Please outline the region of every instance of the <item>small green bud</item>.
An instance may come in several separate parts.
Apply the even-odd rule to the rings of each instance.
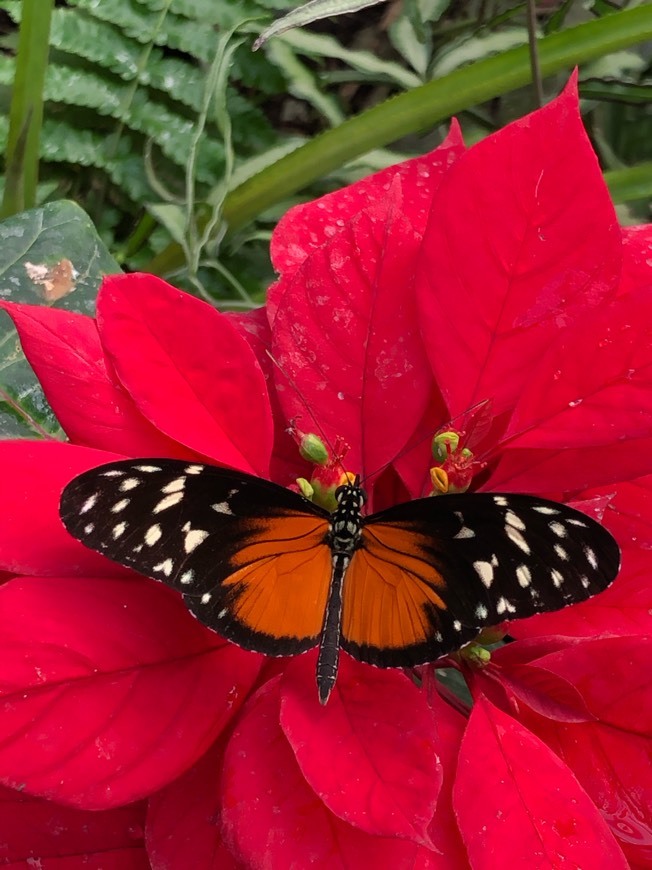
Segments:
[[[476,643],[471,643],[460,650],[460,656],[471,665],[478,667],[484,667],[490,663],[491,659],[491,652],[484,647]]]
[[[313,500],[314,492],[314,488],[308,480],[304,478],[297,478],[296,483],[302,495],[309,500]]]
[[[327,448],[321,439],[316,435],[311,433],[303,436],[299,447],[300,455],[306,460],[317,465],[326,465],[330,459]]]
[[[432,454],[434,459],[440,462],[444,462],[449,458],[450,454],[455,452],[458,448],[460,437],[457,432],[451,430],[437,433],[434,437],[432,444]]]

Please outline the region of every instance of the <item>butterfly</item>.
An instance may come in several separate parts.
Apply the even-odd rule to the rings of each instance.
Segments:
[[[580,602],[604,590],[617,576],[620,554],[615,540],[598,522],[567,506],[527,495],[468,493],[416,499],[364,517],[365,494],[358,479],[337,488],[337,508],[332,514],[292,490],[239,471],[169,459],[117,461],[83,473],[64,488],[59,512],[67,530],[84,545],[179,591],[187,607],[201,622],[241,647],[270,656],[292,656],[318,646],[317,683],[320,702],[327,702],[336,680],[340,648],[359,661],[385,668],[404,668],[433,661],[473,640],[483,627]]]

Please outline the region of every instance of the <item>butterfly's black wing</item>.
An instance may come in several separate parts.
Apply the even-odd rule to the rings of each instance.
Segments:
[[[388,668],[429,662],[471,640],[484,627],[557,609],[586,599],[604,590],[615,579],[619,566],[619,548],[610,534],[591,518],[562,504],[523,495],[453,494],[401,504],[365,519],[361,547],[355,553],[345,581],[343,608],[342,646],[357,659]]]
[[[331,572],[331,554],[327,541],[329,514],[288,489],[245,473],[170,459],[118,461],[83,473],[64,489],[59,510],[65,527],[76,539],[114,561],[179,590],[189,608],[202,622],[245,648],[271,655],[290,655],[309,649],[319,641]]]

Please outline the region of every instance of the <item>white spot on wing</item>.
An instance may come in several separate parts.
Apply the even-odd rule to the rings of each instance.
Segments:
[[[496,602],[496,611],[500,616],[506,612],[511,613],[516,613],[516,608],[506,598],[502,597]]]
[[[153,570],[162,572],[165,576],[169,577],[171,575],[174,565],[172,559],[168,558],[162,562],[154,566],[153,565]]]
[[[561,538],[567,537],[567,531],[565,527],[562,523],[555,521],[549,523],[549,527],[554,534]]]
[[[554,549],[559,558],[564,561],[568,561],[569,557],[568,553],[561,545],[557,544],[554,547]]]
[[[191,585],[194,581],[194,571],[188,570],[183,573],[180,578],[180,583],[184,585]]]
[[[505,519],[507,524],[512,527],[519,530],[523,531],[525,528],[525,524],[521,518],[516,515],[512,510],[508,510],[505,515]]]
[[[477,561],[473,563],[473,567],[482,582],[486,588],[490,588],[493,582],[494,576],[493,567],[491,563],[484,561]]]
[[[179,503],[184,498],[184,494],[181,490],[170,494],[163,498],[153,509],[153,513],[159,513]]]
[[[598,562],[594,551],[588,546],[584,548],[584,553],[589,563],[594,570],[598,568]]]
[[[508,505],[508,501],[506,497],[499,495],[497,495],[493,497],[493,499],[494,503],[498,506],[505,507]]]
[[[121,482],[119,489],[123,492],[129,491],[133,489],[139,485],[141,481],[137,478],[127,478]]]
[[[124,476],[126,472],[121,470],[112,469],[108,471],[103,472],[101,476],[108,477],[115,477]]]
[[[475,614],[477,619],[484,620],[488,615],[488,611],[487,607],[483,604],[479,604],[475,610]]]
[[[153,525],[146,531],[144,541],[148,546],[152,546],[159,541],[162,536],[162,530],[160,525],[156,524]]]
[[[475,532],[467,526],[463,526],[460,530],[454,537],[454,539],[467,539],[475,537]]]
[[[184,541],[184,548],[186,553],[190,553],[206,539],[209,534],[207,531],[195,529],[195,530],[190,529],[186,534]]]
[[[92,523],[88,523],[84,528],[84,533],[87,534],[91,534],[96,526]]]
[[[204,604],[208,604],[212,597],[213,596],[209,593],[204,593],[201,597],[201,603]]]
[[[456,620],[453,623],[453,627],[456,632],[460,632],[462,628],[462,625],[460,621]]]
[[[219,513],[227,515],[234,515],[227,501],[222,502],[211,505],[212,509]]]
[[[516,572],[517,579],[519,584],[522,588],[526,588],[530,585],[531,581],[531,573],[529,569],[526,565],[522,564],[517,567]]]
[[[194,464],[196,465],[191,465],[187,466],[184,470],[186,474],[190,474],[195,475],[200,474],[203,470],[204,466]]]
[[[160,467],[152,465],[139,465],[134,467],[136,471],[137,470],[145,473],[149,473],[161,471]]]
[[[123,534],[127,526],[127,522],[121,522],[113,528],[112,533],[112,537],[116,540]]]
[[[96,503],[98,498],[98,492],[92,495],[85,501],[80,510],[80,514],[83,514],[92,509]]]
[[[111,508],[111,512],[115,513],[119,513],[127,507],[130,502],[130,499],[124,498],[114,504]]]
[[[551,576],[553,583],[556,588],[560,588],[564,581],[564,575],[556,569],[551,569]]]
[[[581,520],[573,518],[567,520],[568,523],[578,527],[587,528],[588,524]]]
[[[522,534],[516,529],[508,525],[506,528],[507,537],[518,547],[524,552],[529,555],[531,551],[530,548]]]
[[[187,478],[185,476],[174,479],[170,482],[163,487],[162,486],[161,492],[165,494],[169,494],[181,491],[184,488]]]
[[[553,508],[548,506],[537,506],[532,509],[541,514],[551,516],[559,514],[559,510]]]

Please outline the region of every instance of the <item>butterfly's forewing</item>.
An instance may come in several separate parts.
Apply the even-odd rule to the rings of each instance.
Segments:
[[[546,611],[552,611],[586,599],[606,588],[615,579],[619,565],[619,550],[612,536],[594,520],[564,505],[522,495],[451,494],[401,504],[366,519],[362,534],[362,547],[353,556],[344,587],[342,647],[359,660],[385,667],[407,666],[432,661],[469,641],[484,627]]]
[[[88,547],[147,576],[163,582],[181,592],[188,608],[206,625],[245,648],[271,655],[291,655],[309,649],[319,641],[331,574],[331,553],[326,541],[329,514],[289,490],[259,478],[231,470],[173,460],[152,459],[115,462],[84,473],[65,487],[59,512],[68,531]]]

